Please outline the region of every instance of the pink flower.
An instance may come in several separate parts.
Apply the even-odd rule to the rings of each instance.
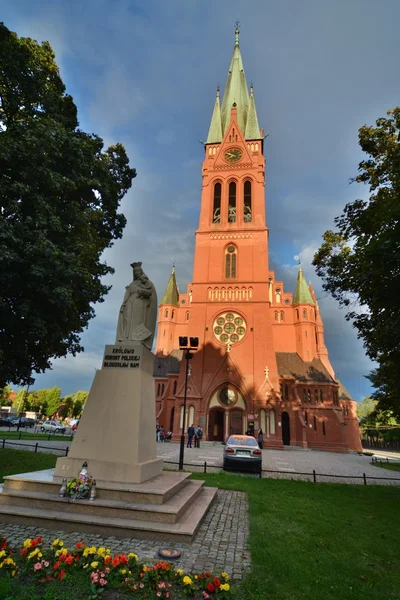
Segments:
[[[110,573],[110,568],[107,567],[105,570],[105,573],[108,574]]]
[[[207,594],[204,590],[203,592],[203,596],[205,600],[209,599],[209,594]]]
[[[157,594],[156,595],[157,597],[161,597],[161,592],[159,591],[155,593]]]
[[[47,561],[42,561],[44,566],[47,568],[48,566],[49,568],[49,562]]]
[[[42,569],[42,564],[39,562],[35,564],[34,567],[34,571],[38,571],[38,570]]]
[[[144,584],[142,583],[140,583],[139,586],[141,589],[144,588]]]
[[[100,579],[100,584],[101,586],[105,586],[107,583],[105,579],[101,578]]]

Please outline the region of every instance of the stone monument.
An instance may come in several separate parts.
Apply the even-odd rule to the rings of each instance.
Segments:
[[[162,461],[156,457],[156,427],[153,373],[154,356],[151,351],[157,316],[157,296],[154,286],[142,269],[142,262],[131,263],[133,270],[133,280],[127,287],[118,318],[116,341],[114,345],[106,345],[101,369],[97,371],[74,439],[68,457],[57,459],[54,477],[74,477],[85,460],[89,462],[91,472],[97,482],[110,482],[139,484],[162,473]]]

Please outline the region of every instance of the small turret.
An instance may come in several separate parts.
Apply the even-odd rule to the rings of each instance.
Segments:
[[[254,93],[253,85],[251,83],[250,90],[250,97],[245,134],[245,140],[256,140],[261,139],[261,135],[258,120],[255,104]]]
[[[312,298],[305,279],[302,269],[301,265],[299,265],[298,274],[295,293],[293,300],[293,306],[301,304],[309,304],[314,305],[314,302]]]
[[[175,266],[173,266],[171,274],[168,283],[161,301],[160,305],[168,305],[179,306],[179,294],[175,276]]]
[[[218,86],[217,93],[213,113],[210,126],[206,143],[208,144],[213,143],[220,143],[223,137],[222,132],[221,118],[220,101],[220,92]]]

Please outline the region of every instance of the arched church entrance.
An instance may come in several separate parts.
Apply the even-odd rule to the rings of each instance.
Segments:
[[[282,438],[283,444],[289,446],[290,444],[290,420],[289,415],[287,412],[283,412],[282,415]]]
[[[209,411],[208,432],[208,440],[213,441],[224,441],[224,410],[219,408],[214,408]]]
[[[208,428],[207,430],[208,440],[217,441],[225,441],[230,435],[237,434],[243,434],[246,428],[246,413],[244,399],[239,390],[227,382],[213,392],[210,399],[208,414]]]

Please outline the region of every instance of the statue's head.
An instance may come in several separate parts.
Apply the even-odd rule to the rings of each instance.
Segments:
[[[143,273],[142,267],[142,262],[135,262],[130,265],[133,269],[133,273],[135,278],[136,278],[140,277]]]

